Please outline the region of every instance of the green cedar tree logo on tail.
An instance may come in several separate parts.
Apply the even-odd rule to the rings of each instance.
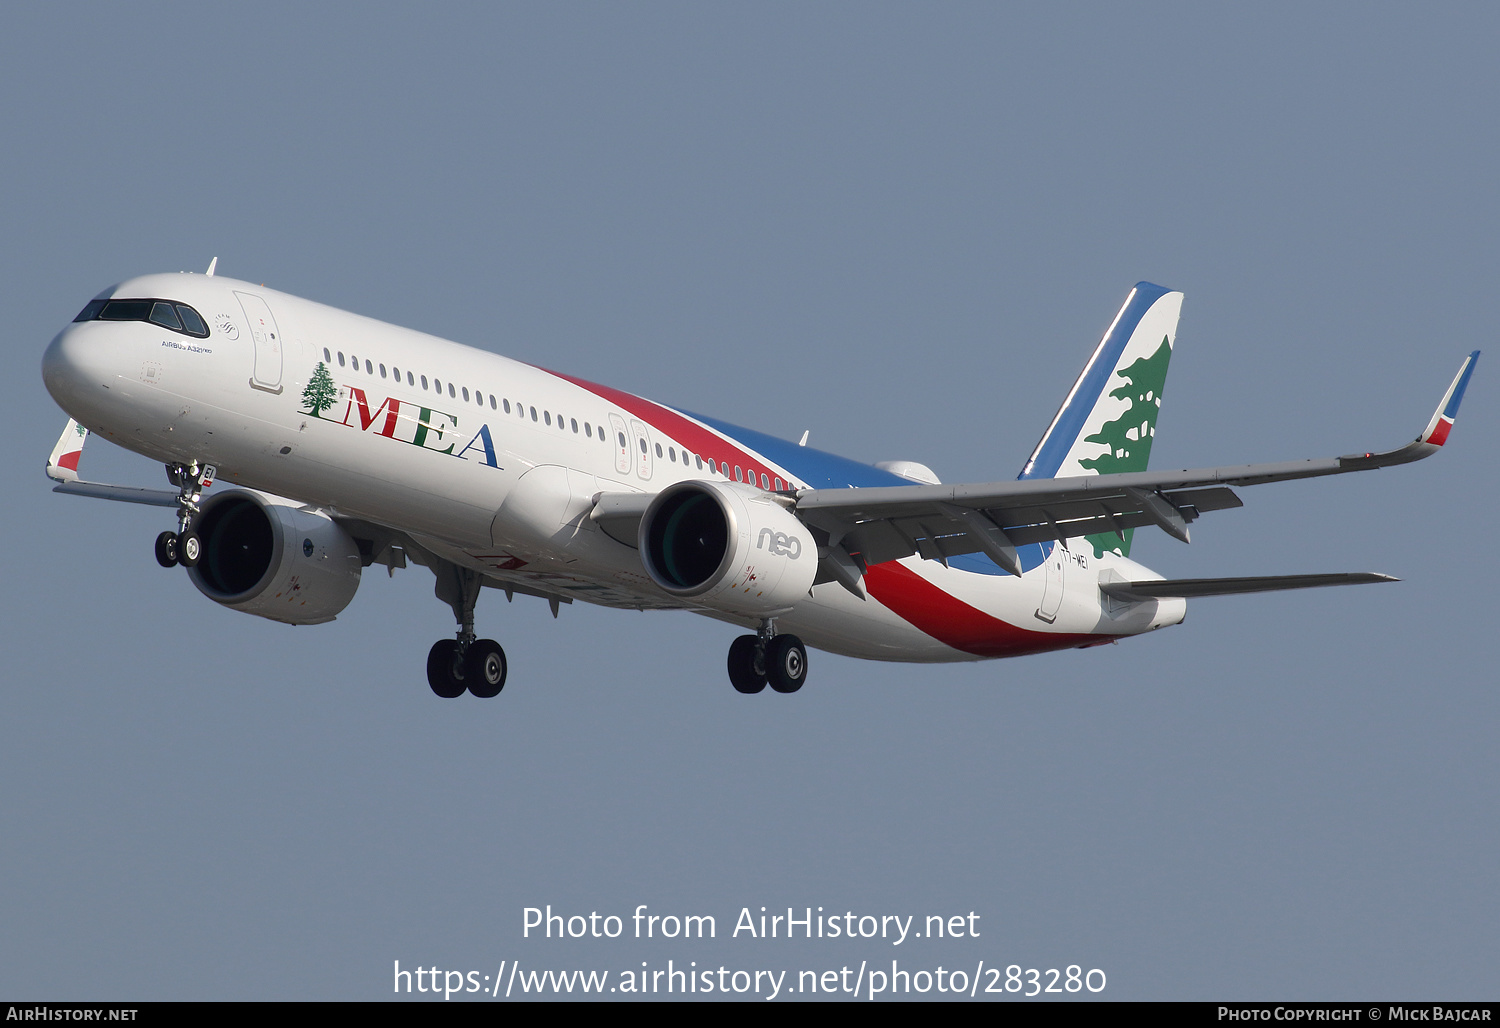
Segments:
[[[302,395],[302,400],[307,409],[303,412],[321,418],[321,413],[333,405],[337,398],[337,388],[324,362],[319,361]]]
[[[1160,346],[1151,356],[1139,359],[1115,373],[1126,383],[1109,392],[1111,397],[1129,400],[1130,406],[1120,417],[1103,425],[1098,433],[1088,436],[1085,441],[1103,444],[1109,448],[1097,457],[1078,461],[1081,466],[1102,474],[1146,471],[1171,351],[1169,340],[1164,337]],[[1108,551],[1128,556],[1134,529],[1126,529],[1123,540],[1113,532],[1087,536],[1098,558]]]

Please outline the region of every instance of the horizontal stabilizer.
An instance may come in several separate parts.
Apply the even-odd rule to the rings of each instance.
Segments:
[[[1333,573],[1319,574],[1230,578],[1159,580],[1132,582],[1100,583],[1100,591],[1109,596],[1122,599],[1139,599],[1163,597],[1178,597],[1185,598],[1237,594],[1328,586],[1393,582],[1399,579],[1376,573]]]

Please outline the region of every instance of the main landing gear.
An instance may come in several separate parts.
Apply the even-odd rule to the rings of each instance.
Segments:
[[[768,683],[778,693],[795,693],[807,679],[807,656],[805,647],[795,635],[776,635],[773,620],[767,619],[756,635],[744,635],[735,639],[728,652],[728,670],[730,681],[738,692],[747,694],[760,693]]]
[[[197,565],[202,555],[203,542],[191,526],[198,513],[202,491],[210,486],[217,472],[213,465],[201,465],[194,461],[186,464],[178,463],[166,464],[168,480],[179,489],[178,500],[178,532],[163,531],[155,541],[155,557],[160,566],[168,568],[178,565],[191,568]]]
[[[503,648],[493,640],[476,638],[474,627],[474,609],[482,581],[478,573],[452,565],[445,565],[434,569],[437,576],[436,595],[452,606],[459,627],[456,639],[437,641],[430,650],[427,663],[427,676],[432,691],[441,698],[455,698],[467,691],[479,698],[491,698],[498,695],[504,687],[508,668]]]

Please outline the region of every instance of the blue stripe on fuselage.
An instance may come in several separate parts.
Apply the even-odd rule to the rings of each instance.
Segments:
[[[809,487],[821,489],[885,486],[910,486],[916,483],[880,468],[687,411],[679,412],[704,424],[785,469]],[[981,552],[947,558],[949,566],[973,573],[998,576],[1008,574]],[[1023,568],[1026,572],[1042,564],[1052,544],[1030,544],[1016,548]]]

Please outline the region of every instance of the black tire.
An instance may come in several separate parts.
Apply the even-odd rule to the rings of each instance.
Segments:
[[[499,694],[504,687],[508,668],[503,648],[494,640],[482,639],[471,644],[465,659],[465,679],[469,692],[478,698],[491,698]]]
[[[427,674],[430,687],[435,694],[443,698],[455,698],[463,694],[466,688],[463,663],[460,659],[457,640],[445,639],[434,644],[429,653],[427,665]]]
[[[799,690],[805,682],[808,668],[806,650],[799,638],[791,635],[778,635],[767,645],[765,661],[768,681],[772,689],[780,693],[793,693]]]
[[[169,568],[175,566],[179,563],[178,537],[175,533],[168,531],[160,534],[157,538],[155,544],[155,554],[157,562],[164,568]]]
[[[763,660],[757,661],[757,637],[753,635],[745,635],[735,639],[730,648],[728,655],[728,673],[732,684],[737,691],[743,694],[753,694],[761,692],[767,683]]]
[[[201,537],[195,532],[190,530],[179,534],[177,542],[178,561],[182,566],[190,568],[196,566],[201,558],[203,547]]]

